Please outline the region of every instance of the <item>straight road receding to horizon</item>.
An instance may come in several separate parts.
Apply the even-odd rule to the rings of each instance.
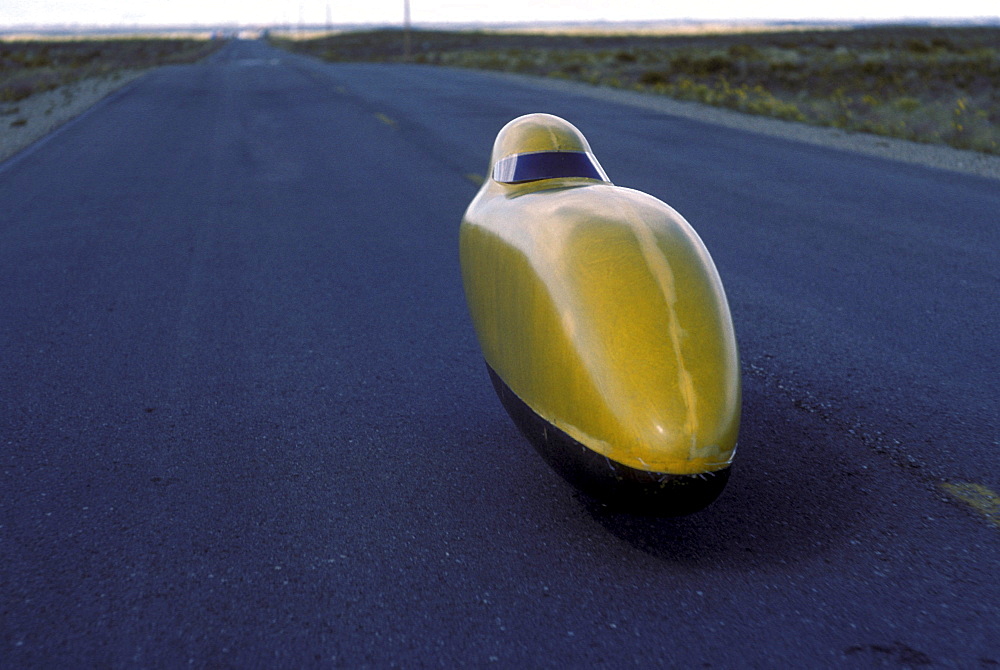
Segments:
[[[0,667],[382,667],[386,666],[619,667],[994,667],[999,660],[996,499],[1000,486],[997,420],[1000,197],[995,181],[768,137],[475,72],[413,65],[325,64],[250,41],[235,41],[199,64],[158,68],[0,167],[0,548]],[[558,114],[581,128],[613,182],[653,194],[680,211],[702,236],[720,271],[734,317],[744,373],[743,428],[732,479],[717,503],[690,518],[652,519],[616,514],[574,492],[521,438],[494,396],[465,308],[457,259],[457,224],[485,171],[494,136],[508,120],[530,111]]]

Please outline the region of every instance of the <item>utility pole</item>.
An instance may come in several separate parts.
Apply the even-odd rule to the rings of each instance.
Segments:
[[[410,5],[409,0],[404,0],[404,61],[409,63],[411,52],[411,28]]]

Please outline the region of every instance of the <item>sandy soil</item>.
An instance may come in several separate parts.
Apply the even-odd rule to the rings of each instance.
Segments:
[[[769,135],[782,137],[819,145],[1000,180],[1000,157],[943,146],[923,144],[866,134],[812,126],[745,114],[695,103],[677,101],[666,97],[561,80],[483,71],[493,76],[511,78],[537,87],[600,98],[664,113]],[[56,90],[32,96],[19,102],[0,105],[0,162],[86,110],[111,93],[140,76],[143,72],[125,72],[114,78],[88,79]]]
[[[0,104],[0,161],[9,157],[88,109],[105,97],[140,76],[143,71],[127,71],[119,73],[116,77],[86,79],[54,90],[36,94],[17,102]]]

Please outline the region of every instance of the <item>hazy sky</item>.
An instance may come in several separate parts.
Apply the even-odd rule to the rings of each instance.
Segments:
[[[1000,17],[1000,0],[842,0],[822,2],[804,2],[800,0],[693,0],[689,2],[636,0],[497,0],[491,1],[431,0],[410,0],[413,22],[496,22],[616,20],[625,21],[675,19],[867,19]],[[381,23],[402,21],[402,0],[0,0],[0,27],[24,24],[141,25],[234,23],[239,24],[326,23],[328,12],[334,23],[374,22]]]

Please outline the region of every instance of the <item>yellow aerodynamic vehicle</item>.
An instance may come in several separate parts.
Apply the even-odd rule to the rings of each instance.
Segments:
[[[567,121],[546,113],[515,118],[500,131],[493,148],[489,176],[465,213],[460,228],[461,269],[469,310],[493,384],[503,405],[523,433],[555,470],[583,491],[617,507],[644,514],[681,515],[697,511],[713,501],[725,486],[736,449],[741,405],[741,387],[737,345],[723,285],[708,251],[690,224],[669,206],[648,194],[612,185],[581,132]]]

